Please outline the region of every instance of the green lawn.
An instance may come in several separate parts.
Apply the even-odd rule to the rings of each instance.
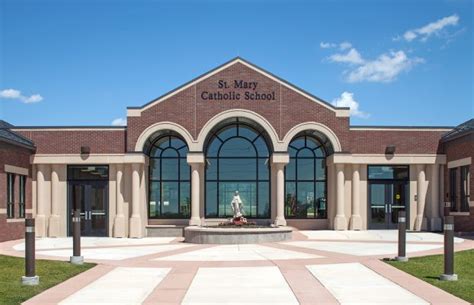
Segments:
[[[468,250],[455,253],[455,272],[458,276],[458,281],[454,282],[442,281],[438,279],[439,275],[443,273],[444,267],[443,268],[444,262],[443,255],[426,256],[424,257],[410,258],[408,262],[389,261],[388,263],[400,269],[448,292],[461,298],[469,302],[474,303],[474,250]]]
[[[24,275],[24,259],[20,258],[0,255],[0,304],[5,305],[18,304],[49,288],[58,284],[96,265],[87,263],[81,266],[73,265],[67,262],[40,260],[36,260],[36,272],[40,279],[40,284],[36,286],[23,286],[21,283],[21,276]]]

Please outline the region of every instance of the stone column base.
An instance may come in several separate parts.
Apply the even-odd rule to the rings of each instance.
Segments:
[[[286,226],[287,224],[286,220],[285,218],[277,217],[276,218],[274,222],[274,225],[279,226]]]
[[[47,236],[52,237],[58,237],[60,232],[60,216],[58,215],[51,215],[49,219],[49,229],[48,227],[49,235]]]
[[[336,215],[334,223],[334,229],[337,230],[347,230],[347,223],[346,219],[344,215]]]
[[[130,234],[129,234],[131,238],[142,238],[142,230],[141,225],[142,227],[141,220],[141,219],[139,215],[132,215],[132,216],[130,219],[130,226],[129,231],[130,229]]]
[[[35,227],[36,237],[46,237],[47,234],[46,229],[47,225],[46,224],[47,221],[45,215],[41,215],[37,214],[35,218]]]
[[[441,218],[437,217],[438,218],[434,218],[430,219],[430,230],[433,231],[442,231],[442,222]]]
[[[189,225],[192,226],[200,226],[201,224],[201,219],[198,217],[191,217],[189,221]]]
[[[457,281],[458,279],[458,278],[457,274],[442,274],[439,279],[442,281]]]
[[[70,256],[70,263],[76,265],[82,265],[84,262],[84,260],[83,256]]]
[[[113,236],[115,237],[122,238],[126,237],[125,228],[125,219],[124,215],[116,215],[114,221],[114,227]]]
[[[39,284],[39,276],[28,277],[26,276],[22,276],[21,283],[22,281],[22,285],[33,286],[34,286]]]
[[[352,215],[350,221],[350,230],[361,230],[362,228],[362,221],[360,215]]]

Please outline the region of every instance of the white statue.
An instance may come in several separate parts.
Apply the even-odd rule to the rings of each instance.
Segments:
[[[238,191],[235,191],[235,194],[231,202],[231,206],[233,211],[233,217],[235,218],[244,216],[242,214],[243,211],[242,202]]]

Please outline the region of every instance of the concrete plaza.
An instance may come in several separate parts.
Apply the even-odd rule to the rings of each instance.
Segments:
[[[469,304],[464,301],[380,261],[381,258],[397,256],[397,231],[379,231],[294,231],[292,241],[278,243],[234,245],[199,245],[183,243],[181,238],[148,238],[140,239],[82,238],[82,252],[86,261],[97,262],[97,266],[38,295],[23,304],[56,304],[235,304],[425,304]],[[411,257],[442,253],[443,236],[438,233],[408,233],[407,255]],[[68,260],[72,252],[72,240],[68,238],[46,238],[37,240],[37,258]],[[23,240],[0,243],[0,254],[22,256],[24,247]],[[474,248],[474,241],[455,238],[456,251]]]

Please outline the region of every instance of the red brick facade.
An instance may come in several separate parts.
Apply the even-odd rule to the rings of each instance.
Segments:
[[[26,179],[25,200],[25,207],[28,211],[32,209],[32,185],[30,159],[31,151],[27,149],[12,145],[0,142],[0,208],[3,212],[7,207],[7,174],[5,171],[5,164],[18,167],[29,169],[29,174]],[[7,221],[7,214],[2,212],[0,215],[0,242],[3,241],[23,238],[24,234],[24,222],[15,219]],[[14,195],[15,200],[14,211],[15,218],[17,218],[19,214],[19,206],[18,202],[19,196],[19,176],[15,174]],[[27,217],[31,216],[31,213],[26,213]]]

